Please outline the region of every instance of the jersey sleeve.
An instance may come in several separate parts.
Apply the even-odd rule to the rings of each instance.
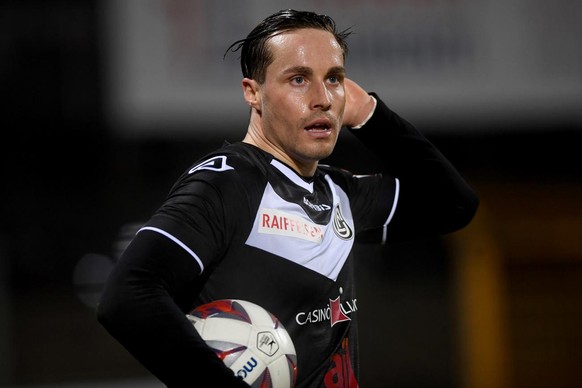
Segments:
[[[387,236],[386,232],[394,213],[398,201],[399,187],[399,181],[391,176],[378,173],[360,175],[341,169],[325,165],[320,167],[327,174],[345,191],[349,199],[355,230],[355,240],[360,243],[385,243]]]
[[[181,247],[188,254],[198,267],[198,272],[202,273],[215,257],[219,256],[226,245],[229,218],[226,213],[227,209],[224,203],[224,194],[228,192],[228,188],[216,186],[213,182],[216,178],[216,172],[199,172],[191,176],[186,176],[175,185],[162,207],[157,211],[140,231],[147,230],[161,234]],[[238,190],[233,186],[232,191]]]
[[[233,169],[220,171],[207,169],[187,173],[180,178],[161,207],[136,235],[122,255],[110,275],[98,305],[97,316],[100,323],[138,360],[167,386],[178,386],[200,374],[208,374],[218,386],[249,386],[233,374],[205,343],[185,316],[197,294],[198,288],[205,275],[205,268],[220,256],[229,227],[226,220],[228,208],[224,204],[226,193],[238,191],[236,173]],[[222,186],[216,184],[216,175],[230,174],[234,179],[222,179]]]
[[[383,234],[387,241],[402,241],[418,239],[445,234],[461,229],[469,223],[475,214],[479,203],[477,195],[453,165],[429,140],[410,123],[391,110],[375,93],[371,93],[377,100],[376,110],[370,119],[361,128],[350,131],[370,150],[377,156],[381,163],[383,180],[394,187],[394,195],[387,197],[389,202],[395,203],[387,227],[366,231],[370,240],[377,241]]]

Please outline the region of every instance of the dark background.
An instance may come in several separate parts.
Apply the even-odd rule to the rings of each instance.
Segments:
[[[109,265],[114,260],[135,223],[143,222],[158,205],[178,175],[204,153],[220,145],[222,141],[242,138],[245,122],[238,128],[178,137],[123,138],[104,120],[103,57],[99,31],[100,9],[94,2],[5,2],[0,7],[0,83],[3,93],[2,186],[0,236],[0,386],[18,386],[48,384],[77,386],[100,381],[111,387],[114,381],[155,381],[96,323],[93,304]],[[581,387],[582,375],[576,366],[582,361],[577,323],[581,323],[581,252],[579,244],[581,174],[579,158],[582,130],[579,122],[568,117],[543,121],[523,117],[521,121],[484,128],[473,122],[471,131],[422,128],[479,191],[485,205],[479,212],[487,215],[487,233],[495,243],[469,251],[477,257],[492,255],[498,272],[493,282],[502,284],[497,303],[503,313],[498,321],[503,339],[500,355],[467,355],[460,299],[468,293],[458,283],[458,239],[451,237],[393,247],[358,247],[362,257],[359,265],[362,336],[363,387],[495,387],[485,381],[474,383],[479,373],[467,366],[468,358],[485,367],[488,359],[508,360],[505,366],[492,369],[492,374],[512,376],[503,380],[506,387]],[[332,160],[358,171],[368,162],[365,151],[348,147],[344,133]],[[484,227],[478,226],[460,234],[467,241],[481,241]]]

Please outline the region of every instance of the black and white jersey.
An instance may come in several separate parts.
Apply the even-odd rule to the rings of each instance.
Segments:
[[[356,387],[358,374],[357,333],[358,299],[354,285],[354,260],[352,249],[355,241],[380,243],[408,240],[447,233],[465,226],[473,217],[478,203],[476,195],[442,154],[410,124],[394,113],[378,98],[378,106],[367,124],[352,133],[382,161],[382,170],[365,175],[356,175],[335,167],[320,165],[312,178],[301,177],[291,168],[264,151],[245,143],[229,144],[203,158],[178,179],[164,203],[137,234],[111,275],[99,306],[99,319],[130,352],[166,384],[185,381],[197,366],[196,373],[224,374],[224,367],[212,362],[212,356],[183,314],[200,305],[217,299],[242,299],[261,305],[278,317],[290,334],[296,347],[298,362],[298,387]]]
[[[333,167],[320,167],[312,178],[305,180],[288,166],[252,145],[236,143],[217,151],[192,168],[180,178],[162,207],[141,230],[161,234],[181,246],[188,252],[199,267],[200,290],[194,302],[200,304],[223,298],[243,299],[259,304],[277,316],[292,336],[297,351],[299,382],[316,377],[321,381],[324,373],[337,373],[328,370],[340,354],[357,347],[357,337],[351,335],[352,322],[357,315],[357,298],[353,288],[352,247],[359,230],[386,229],[397,203],[399,180],[381,175],[356,176]],[[342,356],[344,372],[352,368],[351,357]]]

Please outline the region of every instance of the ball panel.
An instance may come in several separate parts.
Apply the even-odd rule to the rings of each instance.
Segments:
[[[294,386],[297,379],[297,371],[298,373],[297,364],[297,356],[294,354],[286,354],[285,357],[290,375],[291,386],[293,387]]]
[[[273,318],[274,316],[262,307],[248,301],[236,300],[235,303],[239,305],[246,310],[248,316],[252,324],[257,327],[263,327],[271,329],[277,325]]]
[[[278,328],[271,331],[276,337],[280,348],[285,350],[285,354],[296,354],[293,342],[290,336],[285,328],[281,325],[279,325]]]
[[[260,357],[257,354],[252,348],[248,348],[244,353],[240,355],[230,367],[236,375],[242,377],[245,382],[249,383],[257,381],[267,368],[268,364]]]
[[[201,336],[206,340],[223,340],[241,344],[247,344],[254,328],[248,323],[230,319],[225,319],[213,316],[205,320],[204,326],[202,329]]]
[[[272,380],[269,369],[267,367],[262,373],[254,382],[250,384],[252,388],[266,388],[264,387],[274,388],[277,386],[276,385]]]
[[[251,320],[244,306],[243,306],[235,300],[217,300],[200,306],[191,312],[190,314],[199,318],[206,319],[209,317],[216,317],[227,318],[235,320],[241,320],[250,324]]]
[[[297,358],[293,342],[285,328],[275,316],[265,309],[249,301],[230,299],[214,301],[199,307],[190,312],[187,316],[201,336],[223,362],[236,374],[242,377],[249,385],[264,388],[288,388],[294,386],[297,374]]]
[[[280,387],[291,387],[296,377],[296,364],[290,362],[289,358],[285,356],[282,356],[269,363],[268,369],[272,380],[278,383],[272,387],[282,386]]]
[[[240,345],[239,343],[234,343],[222,341],[206,341],[209,346],[222,361],[230,368],[235,362],[238,359],[242,356],[247,349],[247,346]]]

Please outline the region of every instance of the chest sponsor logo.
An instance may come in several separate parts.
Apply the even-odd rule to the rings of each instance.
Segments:
[[[353,232],[349,225],[344,218],[342,214],[339,205],[335,209],[333,219],[333,229],[336,235],[340,238],[344,240],[350,240],[353,236]]]
[[[304,325],[329,321],[332,327],[336,324],[342,322],[349,321],[352,319],[348,316],[352,313],[357,311],[357,299],[353,299],[350,301],[341,301],[340,296],[332,300],[330,298],[329,303],[325,307],[306,312],[301,312],[296,315],[296,322],[300,325]]]
[[[323,240],[324,232],[321,226],[306,220],[298,216],[274,209],[262,208],[260,212],[258,231],[260,233],[279,235],[301,238],[302,239],[319,243]]]

